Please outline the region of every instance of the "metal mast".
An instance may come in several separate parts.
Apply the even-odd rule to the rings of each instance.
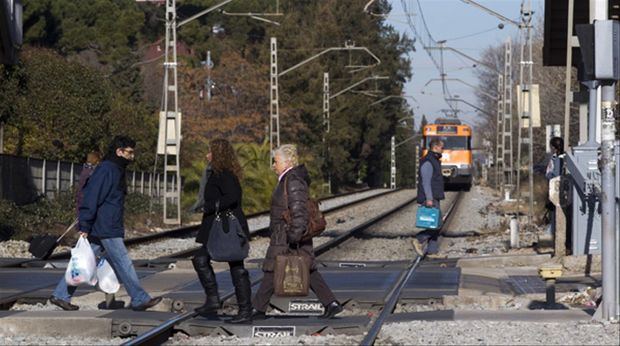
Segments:
[[[503,127],[503,84],[503,76],[500,74],[498,74],[497,97],[497,122],[496,153],[496,188],[500,188],[502,186],[503,170],[503,160],[504,154],[502,142],[503,136],[502,137]]]
[[[396,157],[395,152],[396,148],[395,141],[395,136],[391,136],[391,158],[390,179],[390,189],[395,189],[396,187]]]
[[[278,84],[277,50],[277,39],[273,36],[270,41],[271,52],[270,77],[270,148],[271,156],[273,156],[274,145],[279,148],[280,144],[279,117],[279,107]]]
[[[330,131],[330,96],[329,73],[325,72],[323,76],[323,124],[324,130],[323,134],[324,154],[324,160],[326,167],[329,159],[329,145],[326,138]],[[328,194],[331,194],[331,173],[327,169],[327,181],[324,187],[324,191],[326,190]]]
[[[181,184],[180,171],[180,164],[181,118],[178,107],[177,49],[176,31],[177,27],[176,18],[176,0],[166,0],[166,7],[165,59],[164,64],[164,84],[162,108],[160,114],[160,127],[163,126],[163,149],[157,153],[164,155],[164,176],[163,187],[164,191],[163,206],[163,220],[165,224],[181,224],[181,216],[180,189]],[[172,178],[170,183],[168,177]]]
[[[330,98],[329,77],[329,73],[325,71],[323,81],[323,122],[325,134],[328,134],[330,131]],[[323,141],[325,141],[325,137],[324,135]]]
[[[521,90],[520,107],[521,112],[518,128],[517,181],[516,180],[517,205],[520,206],[522,196],[520,191],[522,144],[526,145],[528,156],[528,169],[529,191],[527,197],[529,202],[528,215],[528,224],[532,225],[533,209],[533,138],[532,97],[533,67],[532,54],[531,31],[531,21],[532,17],[531,4],[524,1],[521,6],[521,10],[522,24],[520,28],[521,40],[520,85]],[[522,134],[522,128],[527,128],[526,138]]]
[[[512,130],[512,57],[512,43],[510,38],[508,38],[505,44],[504,75],[503,79],[504,83],[503,112],[503,122],[502,145],[503,187],[505,191],[511,191],[514,185],[513,178],[513,153]]]

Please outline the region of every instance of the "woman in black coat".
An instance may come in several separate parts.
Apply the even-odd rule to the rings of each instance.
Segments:
[[[231,211],[239,221],[249,240],[249,230],[245,216],[242,210],[242,192],[239,180],[242,174],[235,152],[230,143],[224,139],[215,139],[210,144],[210,148],[207,158],[213,171],[206,183],[204,195],[204,211],[202,223],[196,241],[203,244],[192,260],[193,265],[198,275],[200,282],[204,288],[207,297],[204,305],[195,310],[201,314],[206,315],[216,312],[222,305],[219,297],[215,273],[210,263],[211,259],[207,250],[207,244],[211,228],[219,205],[219,212]],[[237,315],[226,322],[235,323],[246,323],[252,321],[251,289],[248,271],[244,268],[243,261],[229,262],[230,271],[235,290],[239,310]]]

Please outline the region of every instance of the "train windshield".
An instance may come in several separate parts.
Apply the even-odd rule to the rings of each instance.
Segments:
[[[467,150],[471,149],[471,136],[427,136],[425,139],[425,147],[430,150],[430,143],[432,139],[440,139],[444,144],[444,149],[451,150]]]

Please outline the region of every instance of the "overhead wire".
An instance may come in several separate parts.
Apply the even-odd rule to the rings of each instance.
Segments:
[[[496,30],[498,30],[498,27],[496,26],[493,27],[485,30],[470,34],[446,39],[448,41],[454,41],[463,39],[473,37],[480,35]]]
[[[446,81],[444,80],[445,74],[445,68],[443,58],[443,50],[438,50],[430,49],[438,46],[438,42],[433,37],[424,16],[424,13],[420,1],[416,0],[418,12],[421,22],[421,28],[417,25],[412,17],[407,0],[401,0],[401,3],[403,10],[407,17],[408,24],[414,35],[421,43],[424,49],[439,72],[442,77],[442,90],[445,101],[452,110],[456,113],[458,113],[458,109],[450,102],[446,100],[453,99],[452,95],[449,90]]]

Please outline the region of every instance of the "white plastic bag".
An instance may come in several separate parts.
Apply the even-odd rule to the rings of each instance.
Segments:
[[[115,293],[120,289],[120,285],[113,269],[109,263],[105,258],[101,258],[97,266],[96,276],[98,281],[98,285],[101,290],[106,293],[111,294]]]
[[[97,281],[96,275],[96,259],[94,254],[88,241],[85,237],[80,237],[76,245],[71,251],[71,257],[65,273],[65,279],[67,284],[71,286],[77,286],[83,284],[88,284],[92,286],[96,285]]]

